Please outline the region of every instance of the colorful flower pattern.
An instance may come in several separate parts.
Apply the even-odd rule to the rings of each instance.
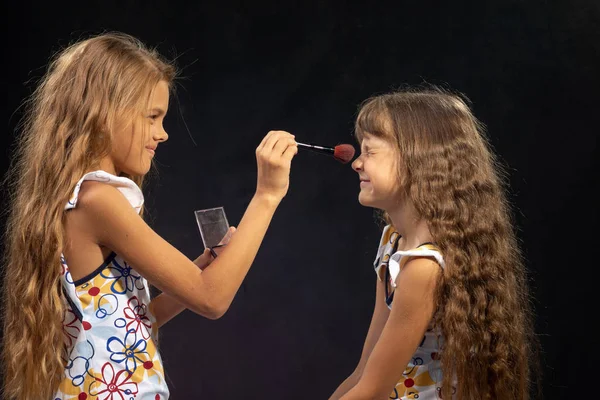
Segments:
[[[156,345],[155,319],[150,310],[150,294],[146,280],[139,274],[120,256],[112,253],[93,274],[79,281],[73,281],[65,258],[61,257],[63,289],[68,305],[63,322],[65,342],[69,349],[69,353],[63,379],[55,396],[54,400],[145,400],[168,399],[169,393],[164,377],[163,364]],[[71,199],[65,209],[75,208],[81,183],[86,179],[100,181],[116,186],[139,212],[144,197],[134,182],[126,178],[113,176],[103,171],[97,171],[85,175],[78,184]]]
[[[440,399],[439,391],[442,380],[441,364],[439,358],[440,347],[443,343],[443,337],[430,326],[412,358],[402,375],[390,394],[388,399],[418,399],[423,400]],[[400,236],[389,224],[384,230],[381,237],[380,244],[374,264],[375,271],[379,280],[384,280],[387,275],[391,281],[385,282],[392,291],[396,288],[395,280],[400,271],[409,259],[414,256],[430,257],[438,262],[443,269],[444,265],[443,256],[433,244],[426,244],[414,249],[406,251],[395,251],[395,245]],[[392,308],[394,302],[390,302],[387,307]],[[385,273],[387,269],[389,274]]]

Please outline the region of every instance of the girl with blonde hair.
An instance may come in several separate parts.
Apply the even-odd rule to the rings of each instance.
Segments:
[[[56,57],[30,99],[9,180],[11,197],[4,264],[3,397],[21,400],[62,399],[168,399],[169,393],[156,340],[157,329],[186,308],[209,319],[219,318],[227,310],[252,263],[274,213],[288,189],[291,161],[298,149],[292,135],[283,131],[269,131],[256,150],[258,174],[256,191],[238,227],[230,229],[218,258],[213,261],[208,250],[193,262],[154,232],[141,217],[144,199],[140,188],[159,145],[168,139],[163,125],[176,72],[174,67],[130,35],[110,32],[70,45]],[[163,292],[151,300],[148,284],[155,286]]]

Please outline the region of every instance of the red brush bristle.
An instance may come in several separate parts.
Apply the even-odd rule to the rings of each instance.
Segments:
[[[340,162],[345,164],[352,160],[355,154],[355,150],[353,146],[349,144],[343,144],[335,146],[334,151],[334,158]]]

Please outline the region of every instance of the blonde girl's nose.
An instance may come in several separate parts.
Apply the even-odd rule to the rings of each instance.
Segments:
[[[169,136],[165,129],[162,126],[161,129],[157,130],[154,136],[154,138],[156,141],[163,142],[168,140]]]

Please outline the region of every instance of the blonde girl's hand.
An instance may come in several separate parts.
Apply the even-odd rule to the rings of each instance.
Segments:
[[[264,138],[256,150],[257,166],[258,166],[256,195],[261,196],[265,196],[279,203],[287,193],[289,186],[289,180],[292,158],[298,153],[298,147],[293,135],[284,131],[270,131]]]
[[[214,256],[209,248],[206,248],[201,256],[199,256],[194,262],[202,271],[211,264],[215,257]],[[228,230],[226,234],[219,243],[218,245],[212,248],[213,252],[217,255],[221,253],[223,249],[229,242],[236,231],[236,228],[232,226]]]

